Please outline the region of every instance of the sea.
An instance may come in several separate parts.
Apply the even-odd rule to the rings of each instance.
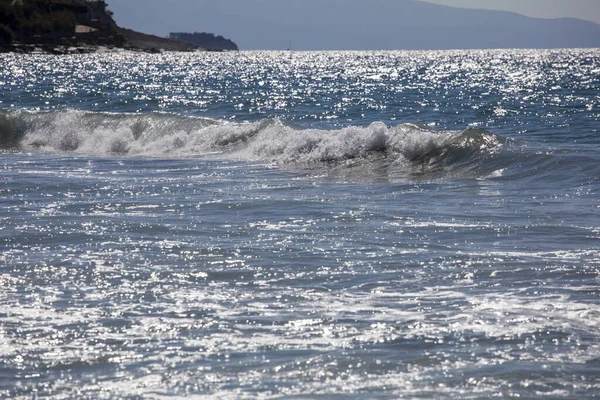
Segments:
[[[298,52],[161,53],[103,52],[71,56],[0,54],[0,399],[487,399],[491,398],[588,399],[600,397],[600,50],[594,49],[553,50]]]

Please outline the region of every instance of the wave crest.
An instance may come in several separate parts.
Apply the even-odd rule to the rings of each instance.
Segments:
[[[14,112],[0,112],[0,137],[4,147],[15,147],[29,151],[72,152],[99,156],[117,155],[181,157],[219,153],[233,158],[282,164],[344,163],[379,160],[391,164],[435,167],[467,161],[478,155],[490,153],[502,145],[503,139],[484,130],[470,129],[463,131],[438,131],[412,124],[405,124],[389,127],[379,121],[365,127],[350,126],[337,130],[299,129],[276,119],[266,119],[255,122],[238,123],[200,118],[157,113],[143,115],[98,113],[77,111],[43,112],[18,111]]]

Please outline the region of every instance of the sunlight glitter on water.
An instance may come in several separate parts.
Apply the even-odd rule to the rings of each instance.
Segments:
[[[599,181],[597,114],[600,60],[597,50],[464,52],[250,52],[215,54],[109,54],[52,58],[52,70],[45,56],[0,55],[0,199],[0,398],[120,398],[129,397],[270,398],[293,397],[376,398],[487,398],[495,396],[530,398],[589,398],[599,391],[600,263],[598,204]]]

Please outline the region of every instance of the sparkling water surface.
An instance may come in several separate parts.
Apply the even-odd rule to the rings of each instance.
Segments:
[[[111,53],[76,56],[0,55],[0,397],[11,398],[342,398],[533,398],[574,399],[595,398],[600,390],[600,50],[558,50],[552,51],[352,52],[263,52],[168,54]]]

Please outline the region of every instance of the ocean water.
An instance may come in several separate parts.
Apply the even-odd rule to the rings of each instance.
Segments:
[[[219,398],[458,399],[513,398],[584,399],[599,396],[600,384],[600,50],[537,51],[355,52],[264,52],[169,54],[102,53],[78,56],[0,55],[0,398],[107,399]]]

